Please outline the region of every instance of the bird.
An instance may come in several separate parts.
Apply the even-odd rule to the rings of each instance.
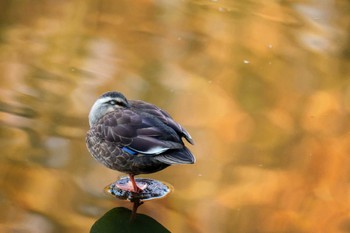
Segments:
[[[129,178],[129,182],[124,186],[120,185],[119,188],[136,193],[140,193],[145,187],[140,184],[137,184],[134,177],[140,174],[146,174],[158,172],[174,164],[193,164],[196,160],[192,153],[184,144],[183,139],[193,145],[194,141],[188,132],[165,111],[153,104],[139,100],[129,100],[121,93],[117,91],[108,91],[100,96],[93,105],[89,113],[89,122],[90,128],[87,133],[86,138],[87,149],[94,159],[111,169],[128,174]]]

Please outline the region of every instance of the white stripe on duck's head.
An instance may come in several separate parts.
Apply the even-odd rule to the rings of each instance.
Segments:
[[[99,119],[108,113],[116,110],[119,108],[129,108],[129,104],[128,101],[124,95],[119,92],[113,91],[105,93],[98,98],[92,107],[89,114],[89,123],[90,127],[96,123]]]

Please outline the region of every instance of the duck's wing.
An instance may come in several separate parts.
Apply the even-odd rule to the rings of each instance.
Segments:
[[[144,116],[127,109],[126,109],[109,113],[98,121],[94,126],[95,130],[103,140],[114,143],[121,148],[125,147],[133,151],[147,155],[158,155],[168,150],[182,149],[184,146],[180,137],[175,130],[161,122],[161,121],[154,117]]]
[[[130,102],[131,106],[138,110],[148,114],[152,115],[174,130],[176,132],[182,137],[184,137],[189,143],[194,144],[194,142],[192,138],[188,132],[178,123],[165,111],[152,104],[143,101],[137,100],[131,100]]]

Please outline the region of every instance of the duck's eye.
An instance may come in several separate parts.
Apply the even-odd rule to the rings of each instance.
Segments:
[[[108,103],[111,105],[116,105],[117,103],[118,102],[114,100],[110,100]]]
[[[106,103],[109,105],[113,105],[113,106],[117,105],[120,106],[125,107],[128,105],[124,102],[119,100],[111,99],[113,100],[110,100]]]

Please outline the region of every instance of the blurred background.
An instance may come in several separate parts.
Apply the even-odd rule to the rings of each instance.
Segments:
[[[346,0],[265,1],[191,0],[117,0],[65,0],[61,1],[39,0],[1,0],[0,6],[0,232],[40,233],[45,232],[88,232],[96,220],[114,207],[131,207],[130,203],[117,200],[103,191],[104,187],[124,175],[108,169],[93,160],[85,147],[85,134],[89,127],[87,117],[93,102],[103,93],[110,90],[119,90],[131,99],[141,99],[155,104],[167,111],[190,132],[195,141],[195,146],[189,146],[198,161],[195,165],[173,166],[155,174],[140,176],[166,181],[175,186],[175,191],[165,199],[148,202],[139,208],[139,212],[153,218],[171,232],[209,233],[214,232],[350,232],[350,2]]]

